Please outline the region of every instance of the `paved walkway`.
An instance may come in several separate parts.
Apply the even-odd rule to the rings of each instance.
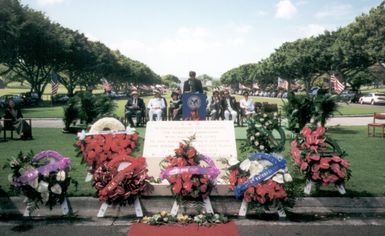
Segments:
[[[334,118],[331,118],[327,123],[328,126],[335,126],[339,125],[348,126],[360,126],[367,125],[368,123],[372,122],[372,117],[338,117]],[[32,126],[38,128],[64,128],[64,124],[62,119],[54,118],[33,118],[32,121]]]

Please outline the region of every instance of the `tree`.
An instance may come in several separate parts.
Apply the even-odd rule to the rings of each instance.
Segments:
[[[14,37],[15,42],[11,50],[1,56],[2,62],[11,70],[15,72],[31,84],[31,92],[36,92],[40,99],[45,88],[49,81],[49,76],[52,71],[59,71],[64,63],[65,57],[65,43],[62,36],[62,30],[57,24],[53,24],[41,13],[23,6],[23,10],[20,13],[18,24],[15,28],[18,32],[12,32]],[[11,42],[8,41],[12,39],[5,39],[3,44],[10,46]],[[7,1],[13,3],[15,1]],[[2,25],[0,28],[4,28]]]
[[[206,74],[201,74],[203,75],[200,75],[196,78],[202,81],[203,85],[207,85],[208,82],[212,82],[214,80],[213,77],[210,76]]]
[[[170,88],[174,88],[180,84],[181,82],[178,77],[177,77],[174,75],[169,74],[167,75],[162,76],[162,83],[166,85],[166,86]]]

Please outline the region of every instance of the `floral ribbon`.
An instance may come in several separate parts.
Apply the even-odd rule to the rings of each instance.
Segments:
[[[100,196],[106,196],[110,194],[113,190],[115,190],[118,185],[125,179],[127,174],[128,174],[137,168],[141,168],[145,166],[146,165],[145,160],[144,158],[138,158],[126,157],[128,158],[123,157],[118,159],[120,160],[112,160],[116,162],[112,165],[109,165],[109,167],[112,167],[121,162],[125,162],[130,161],[131,165],[128,166],[122,170],[117,173],[112,179],[99,193]]]
[[[41,166],[35,169],[27,171],[21,176],[17,178],[13,181],[13,185],[15,186],[19,186],[24,185],[31,182],[38,177],[38,174],[46,175],[53,171],[61,170],[65,170],[67,168],[71,166],[71,160],[68,158],[63,156],[59,153],[55,151],[47,150],[48,151],[43,151],[35,155],[32,159],[32,161],[39,161],[46,158],[50,158],[54,160],[54,162],[49,163],[43,166]]]
[[[211,158],[204,155],[200,155],[200,159],[207,163],[209,167],[193,166],[175,167],[163,170],[160,174],[160,179],[162,180],[170,176],[178,174],[186,173],[197,174],[208,175],[211,180],[215,180],[218,175],[219,175],[220,171],[216,166],[214,162]]]
[[[275,156],[271,154],[265,153],[253,153],[249,158],[249,160],[254,161],[260,159],[264,159],[272,163],[272,165],[266,169],[265,169],[257,175],[255,175],[248,179],[246,182],[235,187],[234,191],[236,198],[240,198],[243,192],[248,189],[248,188],[268,179],[275,174],[281,169],[285,169],[286,167],[286,161],[283,159],[279,159]]]
[[[101,131],[90,133],[86,133],[85,130],[83,130],[77,134],[79,140],[84,140],[86,136],[100,135],[113,134],[127,134],[131,135],[136,133],[136,129],[135,128],[127,127],[126,130],[122,131],[110,131],[112,130],[106,131]]]

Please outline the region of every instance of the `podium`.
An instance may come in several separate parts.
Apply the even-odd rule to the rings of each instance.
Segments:
[[[182,96],[182,116],[183,120],[205,120],[206,118],[206,114],[207,98],[205,94],[197,93],[184,93]]]

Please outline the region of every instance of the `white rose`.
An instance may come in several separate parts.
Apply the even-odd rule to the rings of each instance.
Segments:
[[[292,182],[293,181],[292,177],[289,173],[285,173],[284,176],[285,183],[286,182]]]
[[[54,184],[56,185],[52,186],[50,190],[52,191],[50,192],[52,192],[59,195],[62,193],[62,189],[60,185],[58,184]]]
[[[230,158],[228,162],[230,166],[233,166],[238,164],[239,162],[239,160],[235,158]]]
[[[249,159],[245,159],[245,160],[241,162],[240,167],[240,169],[244,171],[248,171],[250,167],[251,163]]]
[[[262,118],[260,118],[260,122],[263,123],[264,121],[264,119]]]
[[[258,140],[257,142],[256,140],[254,143],[255,146],[258,146],[259,144]]]
[[[257,161],[252,161],[249,169],[250,175],[250,177],[252,177],[256,175],[257,175],[264,170],[264,166],[262,165]]]
[[[276,113],[275,111],[273,114],[274,117],[277,117],[278,115],[277,111]]]
[[[276,174],[272,179],[274,181],[278,183],[283,184],[284,183],[284,179],[283,175],[279,173],[280,174]]]
[[[259,137],[261,135],[259,134],[261,133],[257,132],[256,131],[255,136]]]
[[[261,127],[261,124],[257,123],[253,126],[255,126],[257,128]]]
[[[62,170],[58,172],[56,176],[56,180],[59,181],[64,181],[66,177],[66,175],[65,171]]]
[[[265,147],[262,145],[260,145],[259,148],[260,150],[264,150]]]
[[[262,115],[264,116],[262,117],[265,117],[266,119],[267,115],[266,113]]]
[[[40,181],[38,186],[37,189],[38,192],[43,193],[48,192],[48,188],[49,184],[48,183],[44,181]]]
[[[252,136],[250,138],[251,141],[255,140],[255,138],[256,137]]]

